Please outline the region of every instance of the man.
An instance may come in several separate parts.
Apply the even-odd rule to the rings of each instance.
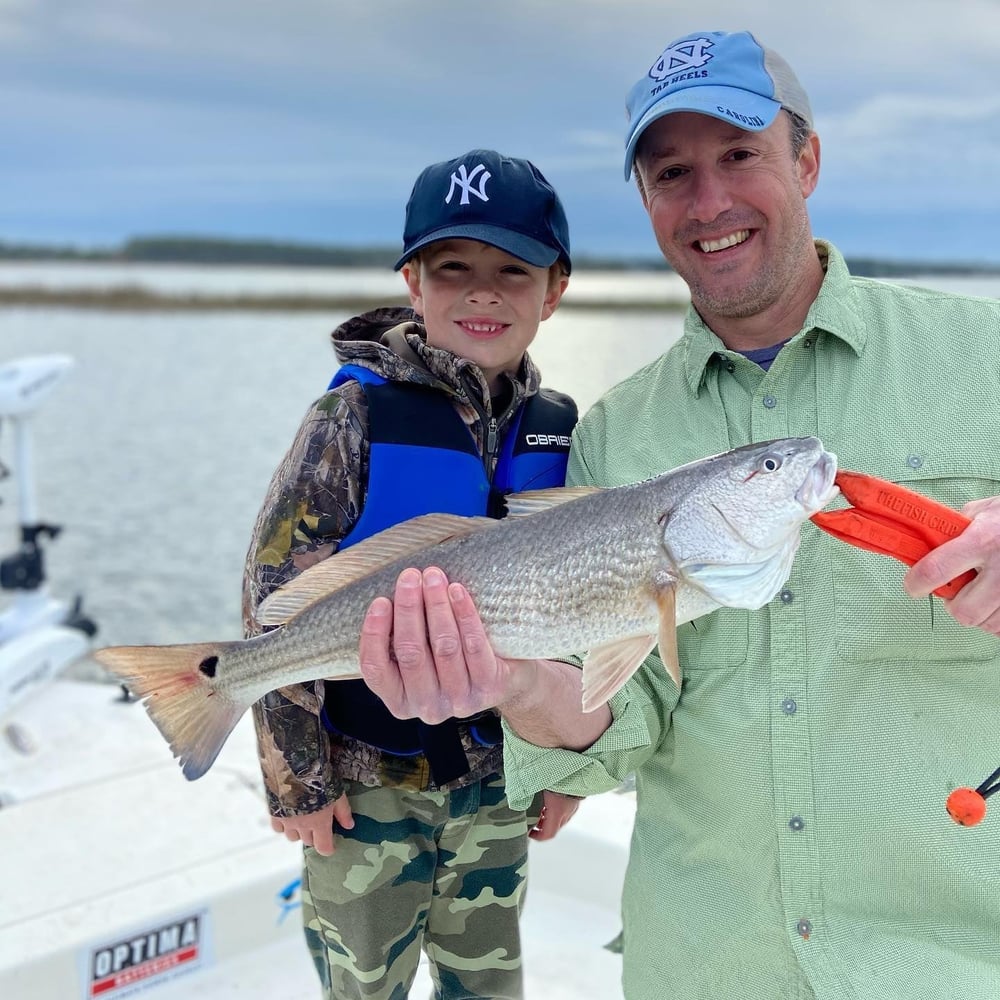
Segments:
[[[638,809],[623,900],[625,996],[632,1000],[712,998],[978,998],[1000,996],[1000,816],[971,829],[954,824],[944,809],[951,788],[978,783],[997,763],[996,721],[1000,712],[1000,304],[851,277],[838,250],[812,238],[806,203],[819,178],[820,150],[807,97],[787,64],[748,33],[703,32],[670,44],[629,94],[625,174],[633,172],[663,255],[690,286],[692,302],[681,341],[662,357],[612,390],[583,418],[574,435],[568,482],[612,487],[755,440],[815,434],[851,469],[894,480],[972,516],[971,527],[904,573],[898,563],[839,543],[807,524],[790,578],[777,599],[760,611],[721,610],[677,630],[684,684],[679,692],[654,654],[608,705],[586,716],[580,710],[580,671],[552,661],[505,662],[493,656],[466,590],[435,570],[403,572],[394,601],[373,603],[360,645],[365,678],[396,714],[432,720],[497,704],[505,719],[508,792],[515,804],[543,787],[581,795],[607,790],[635,771]],[[929,596],[932,590],[973,567],[978,575],[950,602]]]

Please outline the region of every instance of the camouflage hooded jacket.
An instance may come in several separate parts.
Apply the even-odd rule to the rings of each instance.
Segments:
[[[369,459],[367,403],[361,385],[352,380],[318,398],[307,411],[290,449],[274,473],[255,524],[246,562],[243,590],[244,633],[249,637],[264,631],[255,620],[255,610],[266,596],[309,566],[335,553],[364,509]],[[320,714],[325,697],[336,697],[336,683],[319,680],[270,692],[253,707],[259,755],[271,813],[280,817],[319,811],[343,792],[343,779],[415,789],[435,789],[425,756],[398,757],[358,740],[326,730]],[[521,403],[539,388],[539,372],[526,355],[517,379],[509,377],[502,412],[494,414],[486,378],[473,362],[425,345],[423,327],[409,308],[390,307],[373,310],[346,322],[331,334],[338,362],[366,366],[389,380],[431,385],[449,396],[474,435],[482,454],[488,425],[493,418],[500,436]],[[502,747],[483,748],[460,724],[460,733],[471,771],[444,788],[459,787],[502,769]]]

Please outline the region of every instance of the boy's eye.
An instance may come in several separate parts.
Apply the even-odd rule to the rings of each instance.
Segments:
[[[446,260],[439,263],[438,267],[442,270],[463,270],[467,269],[467,265],[463,262],[458,260]]]
[[[508,265],[503,268],[503,273],[518,275],[527,275],[528,271],[523,267],[516,265]]]

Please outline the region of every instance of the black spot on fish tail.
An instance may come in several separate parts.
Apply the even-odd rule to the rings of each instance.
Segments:
[[[213,655],[206,658],[199,663],[199,670],[209,678],[214,678],[215,676],[218,663],[218,657]]]

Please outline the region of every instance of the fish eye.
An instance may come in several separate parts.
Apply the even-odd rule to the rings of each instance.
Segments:
[[[780,456],[772,455],[767,455],[762,459],[761,466],[763,471],[770,472],[778,471],[782,465],[782,461]]]

